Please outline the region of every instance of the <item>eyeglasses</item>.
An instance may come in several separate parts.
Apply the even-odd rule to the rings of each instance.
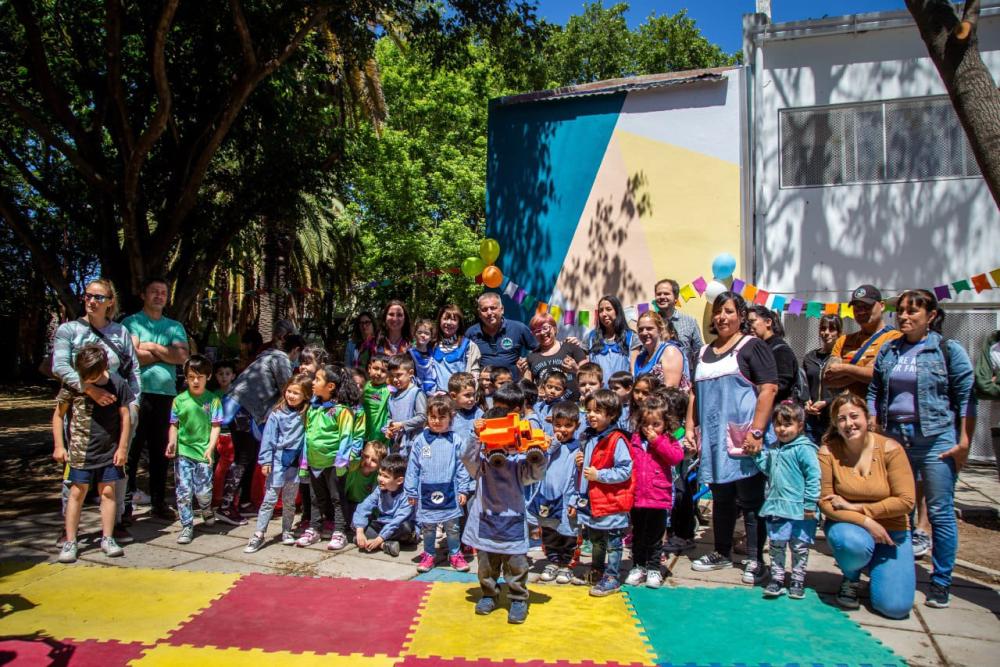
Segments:
[[[110,296],[98,294],[88,293],[84,293],[84,301],[90,301],[92,300],[102,304],[107,301],[111,298]]]
[[[370,320],[360,320],[358,325],[364,326],[368,326],[373,325],[373,322]]]

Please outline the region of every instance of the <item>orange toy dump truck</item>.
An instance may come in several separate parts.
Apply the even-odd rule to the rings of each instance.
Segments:
[[[534,464],[540,463],[550,445],[550,438],[540,429],[532,428],[530,423],[522,418],[515,412],[504,417],[482,420],[481,426],[475,430],[485,448],[488,462],[495,467],[503,467],[509,454],[524,453],[528,462]]]

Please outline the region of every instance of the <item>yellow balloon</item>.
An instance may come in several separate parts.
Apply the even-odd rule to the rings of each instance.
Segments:
[[[485,261],[487,265],[492,265],[498,257],[500,253],[500,247],[498,242],[490,237],[482,241],[480,245],[480,257]]]
[[[503,278],[503,274],[499,268],[491,265],[485,268],[482,274],[483,282],[488,288],[497,288],[501,285]]]

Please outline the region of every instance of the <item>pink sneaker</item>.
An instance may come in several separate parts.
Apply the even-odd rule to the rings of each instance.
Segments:
[[[469,564],[461,553],[457,553],[449,557],[450,565],[456,570],[460,572],[467,572],[470,568]]]
[[[341,550],[346,546],[347,542],[346,536],[340,532],[334,532],[327,546],[327,549],[333,551]]]
[[[320,536],[312,529],[310,528],[305,530],[295,543],[297,547],[307,547],[318,542],[320,540]]]
[[[421,556],[420,560],[417,566],[417,571],[423,573],[428,572],[435,567],[435,559],[434,555],[424,552]]]

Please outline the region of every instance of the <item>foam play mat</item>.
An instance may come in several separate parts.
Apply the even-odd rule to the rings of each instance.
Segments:
[[[0,563],[0,665],[337,665],[365,667],[474,666],[608,665],[777,666],[903,665],[903,661],[838,610],[826,605],[811,591],[805,600],[762,600],[759,589],[666,587],[659,590],[637,588],[606,598],[590,598],[585,587],[532,584],[529,616],[525,625],[508,625],[503,607],[487,617],[472,613],[480,592],[473,576],[428,576],[409,581],[293,577],[257,574],[242,575],[61,565]]]

